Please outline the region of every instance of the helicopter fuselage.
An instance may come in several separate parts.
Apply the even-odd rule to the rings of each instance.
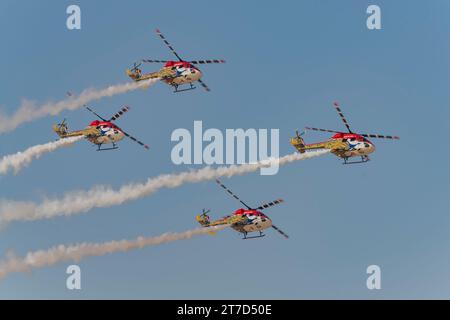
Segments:
[[[203,75],[201,71],[191,63],[184,61],[168,61],[165,65],[160,71],[143,74],[140,68],[136,68],[132,70],[127,70],[127,74],[135,81],[141,81],[158,78],[162,81],[170,85],[175,86],[192,83],[201,79],[202,75]]]
[[[305,144],[301,135],[291,139],[291,143],[300,153],[304,153],[306,150],[329,149],[332,153],[341,158],[346,159],[353,157],[366,157],[375,151],[375,145],[365,137],[361,135],[353,133],[337,133],[327,141]]]
[[[88,127],[89,128],[93,127],[97,129],[99,133],[98,135],[87,136],[86,138],[91,142],[97,145],[110,144],[114,144],[119,141],[123,139],[125,135],[120,128],[113,123],[108,121],[100,121],[96,120],[91,123]]]
[[[348,146],[347,150],[343,150],[342,152],[336,152],[335,154],[342,158],[356,157],[363,156],[367,156],[375,151],[375,145],[370,141],[366,138],[360,135],[353,133],[338,133],[333,136],[330,140],[337,141],[344,143]]]
[[[261,212],[253,209],[249,210],[240,208],[233,213],[234,216],[240,216],[246,219],[243,219],[239,222],[232,224],[231,227],[235,230],[244,234],[252,232],[257,232],[272,227],[272,220]]]
[[[182,61],[180,62],[172,61],[168,61],[159,73],[168,74],[168,76],[162,78],[163,81],[169,84],[174,85],[172,84],[179,85],[191,83],[199,80],[203,75],[201,71],[191,63]]]

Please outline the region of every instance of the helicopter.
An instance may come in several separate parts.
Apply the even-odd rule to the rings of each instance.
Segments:
[[[355,133],[351,130],[347,120],[341,110],[338,102],[334,102],[333,104],[341,119],[349,132],[344,132],[313,127],[305,127],[305,130],[311,130],[315,131],[335,133],[331,138],[326,141],[309,144],[305,144],[304,140],[301,136],[306,132],[304,131],[300,134],[298,130],[296,132],[296,136],[289,141],[300,153],[304,153],[308,150],[327,149],[340,158],[344,160],[343,164],[352,164],[368,162],[370,159],[368,155],[375,151],[375,145],[366,138],[372,138],[396,140],[401,139],[397,136],[373,134],[361,134]],[[355,157],[360,157],[360,161],[349,161],[349,159]]]
[[[224,189],[230,195],[241,203],[245,208],[238,209],[231,214],[215,221],[211,221],[209,214],[210,210],[203,209],[201,214],[197,215],[196,219],[202,227],[207,227],[223,225],[228,225],[233,229],[243,234],[243,239],[260,238],[266,236],[262,231],[271,227],[281,234],[285,239],[289,238],[287,234],[273,224],[271,219],[261,211],[270,207],[274,206],[283,202],[283,199],[278,199],[269,203],[265,203],[256,208],[253,208],[249,206],[244,202],[229,189],[217,179],[216,183]],[[249,236],[247,235],[252,232],[259,232],[259,234],[255,236]],[[214,235],[214,231],[208,233]]]
[[[97,151],[113,150],[118,148],[116,143],[121,140],[126,136],[140,145],[149,150],[149,146],[129,134],[115,124],[114,121],[130,110],[130,107],[126,106],[122,107],[118,112],[108,119],[106,119],[97,114],[94,110],[87,106],[85,106],[86,109],[98,117],[101,120],[95,120],[90,123],[89,126],[84,129],[75,131],[69,131],[67,123],[65,118],[59,125],[53,125],[53,130],[57,133],[60,138],[64,138],[78,136],[83,136],[92,143],[98,147]],[[101,147],[106,144],[112,144],[112,147],[103,148]]]
[[[201,80],[203,74],[197,66],[200,64],[218,64],[225,63],[225,60],[220,59],[204,60],[198,60],[186,61],[181,58],[170,43],[166,39],[159,29],[156,29],[156,33],[170,50],[176,57],[179,61],[169,60],[163,60],[145,59],[134,63],[132,68],[126,70],[127,75],[134,81],[137,82],[152,79],[159,79],[173,87],[175,93],[191,90],[195,89],[194,83],[197,81],[206,91],[210,91],[209,87]],[[165,65],[159,71],[143,74],[141,69],[139,68],[143,63],[164,63]],[[178,88],[185,84],[190,86],[187,88]]]

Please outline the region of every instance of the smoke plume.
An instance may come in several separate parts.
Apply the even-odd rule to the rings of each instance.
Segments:
[[[250,164],[222,166],[216,168],[208,167],[197,170],[187,171],[174,174],[165,174],[150,178],[145,183],[133,183],[125,185],[116,190],[109,186],[98,185],[93,187],[89,190],[71,191],[66,193],[60,198],[46,198],[40,203],[28,202],[26,201],[0,200],[0,223],[6,223],[19,220],[28,221],[51,218],[61,216],[69,216],[86,212],[93,208],[102,207],[110,207],[151,195],[162,188],[176,188],[188,183],[195,183],[212,180],[222,177],[230,177],[254,172],[264,167],[267,167],[277,161],[279,166],[296,161],[308,159],[326,154],[330,150],[319,150],[301,154],[297,153],[278,158],[272,159]]]
[[[29,165],[33,160],[40,158],[43,154],[51,152],[57,149],[62,147],[71,145],[77,141],[83,139],[83,136],[79,136],[77,137],[71,137],[62,139],[44,144],[37,145],[29,148],[24,151],[18,152],[14,154],[3,156],[0,160],[0,174],[6,174],[12,170],[16,174],[24,167]]]
[[[47,250],[40,250],[32,252],[28,252],[23,258],[18,257],[11,253],[8,254],[6,260],[0,262],[0,279],[2,279],[11,273],[24,272],[28,272],[35,268],[40,268],[54,265],[61,262],[72,261],[77,262],[88,257],[97,256],[101,256],[118,252],[124,252],[136,249],[141,249],[148,246],[158,245],[170,242],[189,239],[195,236],[221,230],[227,227],[228,225],[217,226],[191,230],[179,233],[167,233],[154,237],[139,237],[133,240],[126,240],[112,241],[101,243],[84,243],[67,246],[63,245],[55,246]]]

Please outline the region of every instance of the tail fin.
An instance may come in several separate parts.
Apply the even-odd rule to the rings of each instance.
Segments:
[[[68,129],[65,118],[64,120],[61,124],[55,125],[53,125],[53,130],[57,133],[60,138],[62,138],[66,137],[68,132]]]
[[[300,136],[304,133],[301,134],[300,135],[298,130],[296,130],[296,137],[292,138],[291,137],[290,143],[301,153],[305,153],[305,143],[302,137]]]
[[[203,210],[203,214],[199,215],[196,216],[196,220],[199,222],[202,227],[209,227],[210,225],[210,218]],[[215,231],[210,231],[212,232],[208,232],[208,234],[213,236],[217,234],[216,233]]]
[[[204,227],[208,227],[210,224],[209,216],[205,215],[201,214],[203,215],[198,215],[196,216],[196,220],[198,221],[200,225]]]
[[[126,72],[129,77],[134,81],[138,81],[140,77],[139,71],[138,73],[136,70],[134,72],[129,69],[127,69]]]

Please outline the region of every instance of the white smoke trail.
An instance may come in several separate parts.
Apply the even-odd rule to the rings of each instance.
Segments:
[[[40,268],[54,265],[61,262],[69,261],[73,261],[77,262],[85,258],[93,256],[101,256],[118,252],[124,252],[135,249],[140,249],[149,246],[157,245],[175,241],[191,239],[193,236],[205,234],[209,232],[221,230],[229,226],[227,224],[222,226],[218,226],[191,230],[179,233],[166,233],[159,236],[146,238],[147,237],[139,237],[133,240],[126,240],[112,241],[101,243],[83,243],[69,246],[59,245],[46,250],[40,250],[32,252],[28,252],[22,259],[12,254],[8,254],[6,260],[0,262],[0,279],[2,279],[11,273],[22,272],[28,272],[34,268]]]
[[[32,101],[24,100],[16,112],[12,115],[5,115],[0,113],[0,133],[3,133],[11,131],[15,129],[20,125],[46,116],[56,115],[65,110],[74,110],[83,106],[91,101],[97,100],[102,98],[124,93],[141,88],[145,88],[153,84],[159,80],[157,79],[151,79],[139,82],[131,82],[123,84],[115,85],[102,89],[86,89],[77,96],[72,96],[66,99],[56,102],[49,102],[42,105],[38,105]]]
[[[7,155],[0,159],[0,174],[5,174],[12,170],[16,174],[24,167],[30,164],[34,159],[38,159],[43,154],[51,152],[61,147],[68,146],[84,138],[82,135],[77,137],[71,137],[62,139],[44,144],[37,145],[29,148],[22,152],[18,152],[14,154]]]
[[[301,154],[299,153],[291,154],[283,157],[250,164],[223,166],[215,168],[207,167],[202,169],[172,174],[167,174],[148,179],[145,183],[134,183],[122,186],[119,190],[115,190],[108,186],[95,186],[89,190],[85,191],[72,191],[67,193],[61,198],[50,199],[46,198],[39,204],[33,202],[5,200],[0,200],[0,223],[6,223],[14,221],[29,221],[60,216],[68,216],[81,213],[86,212],[95,207],[109,207],[150,195],[162,188],[175,188],[187,183],[194,183],[216,179],[222,177],[229,177],[254,172],[262,168],[270,166],[277,162],[280,166],[292,162],[320,156],[329,152],[329,150],[319,150]]]

